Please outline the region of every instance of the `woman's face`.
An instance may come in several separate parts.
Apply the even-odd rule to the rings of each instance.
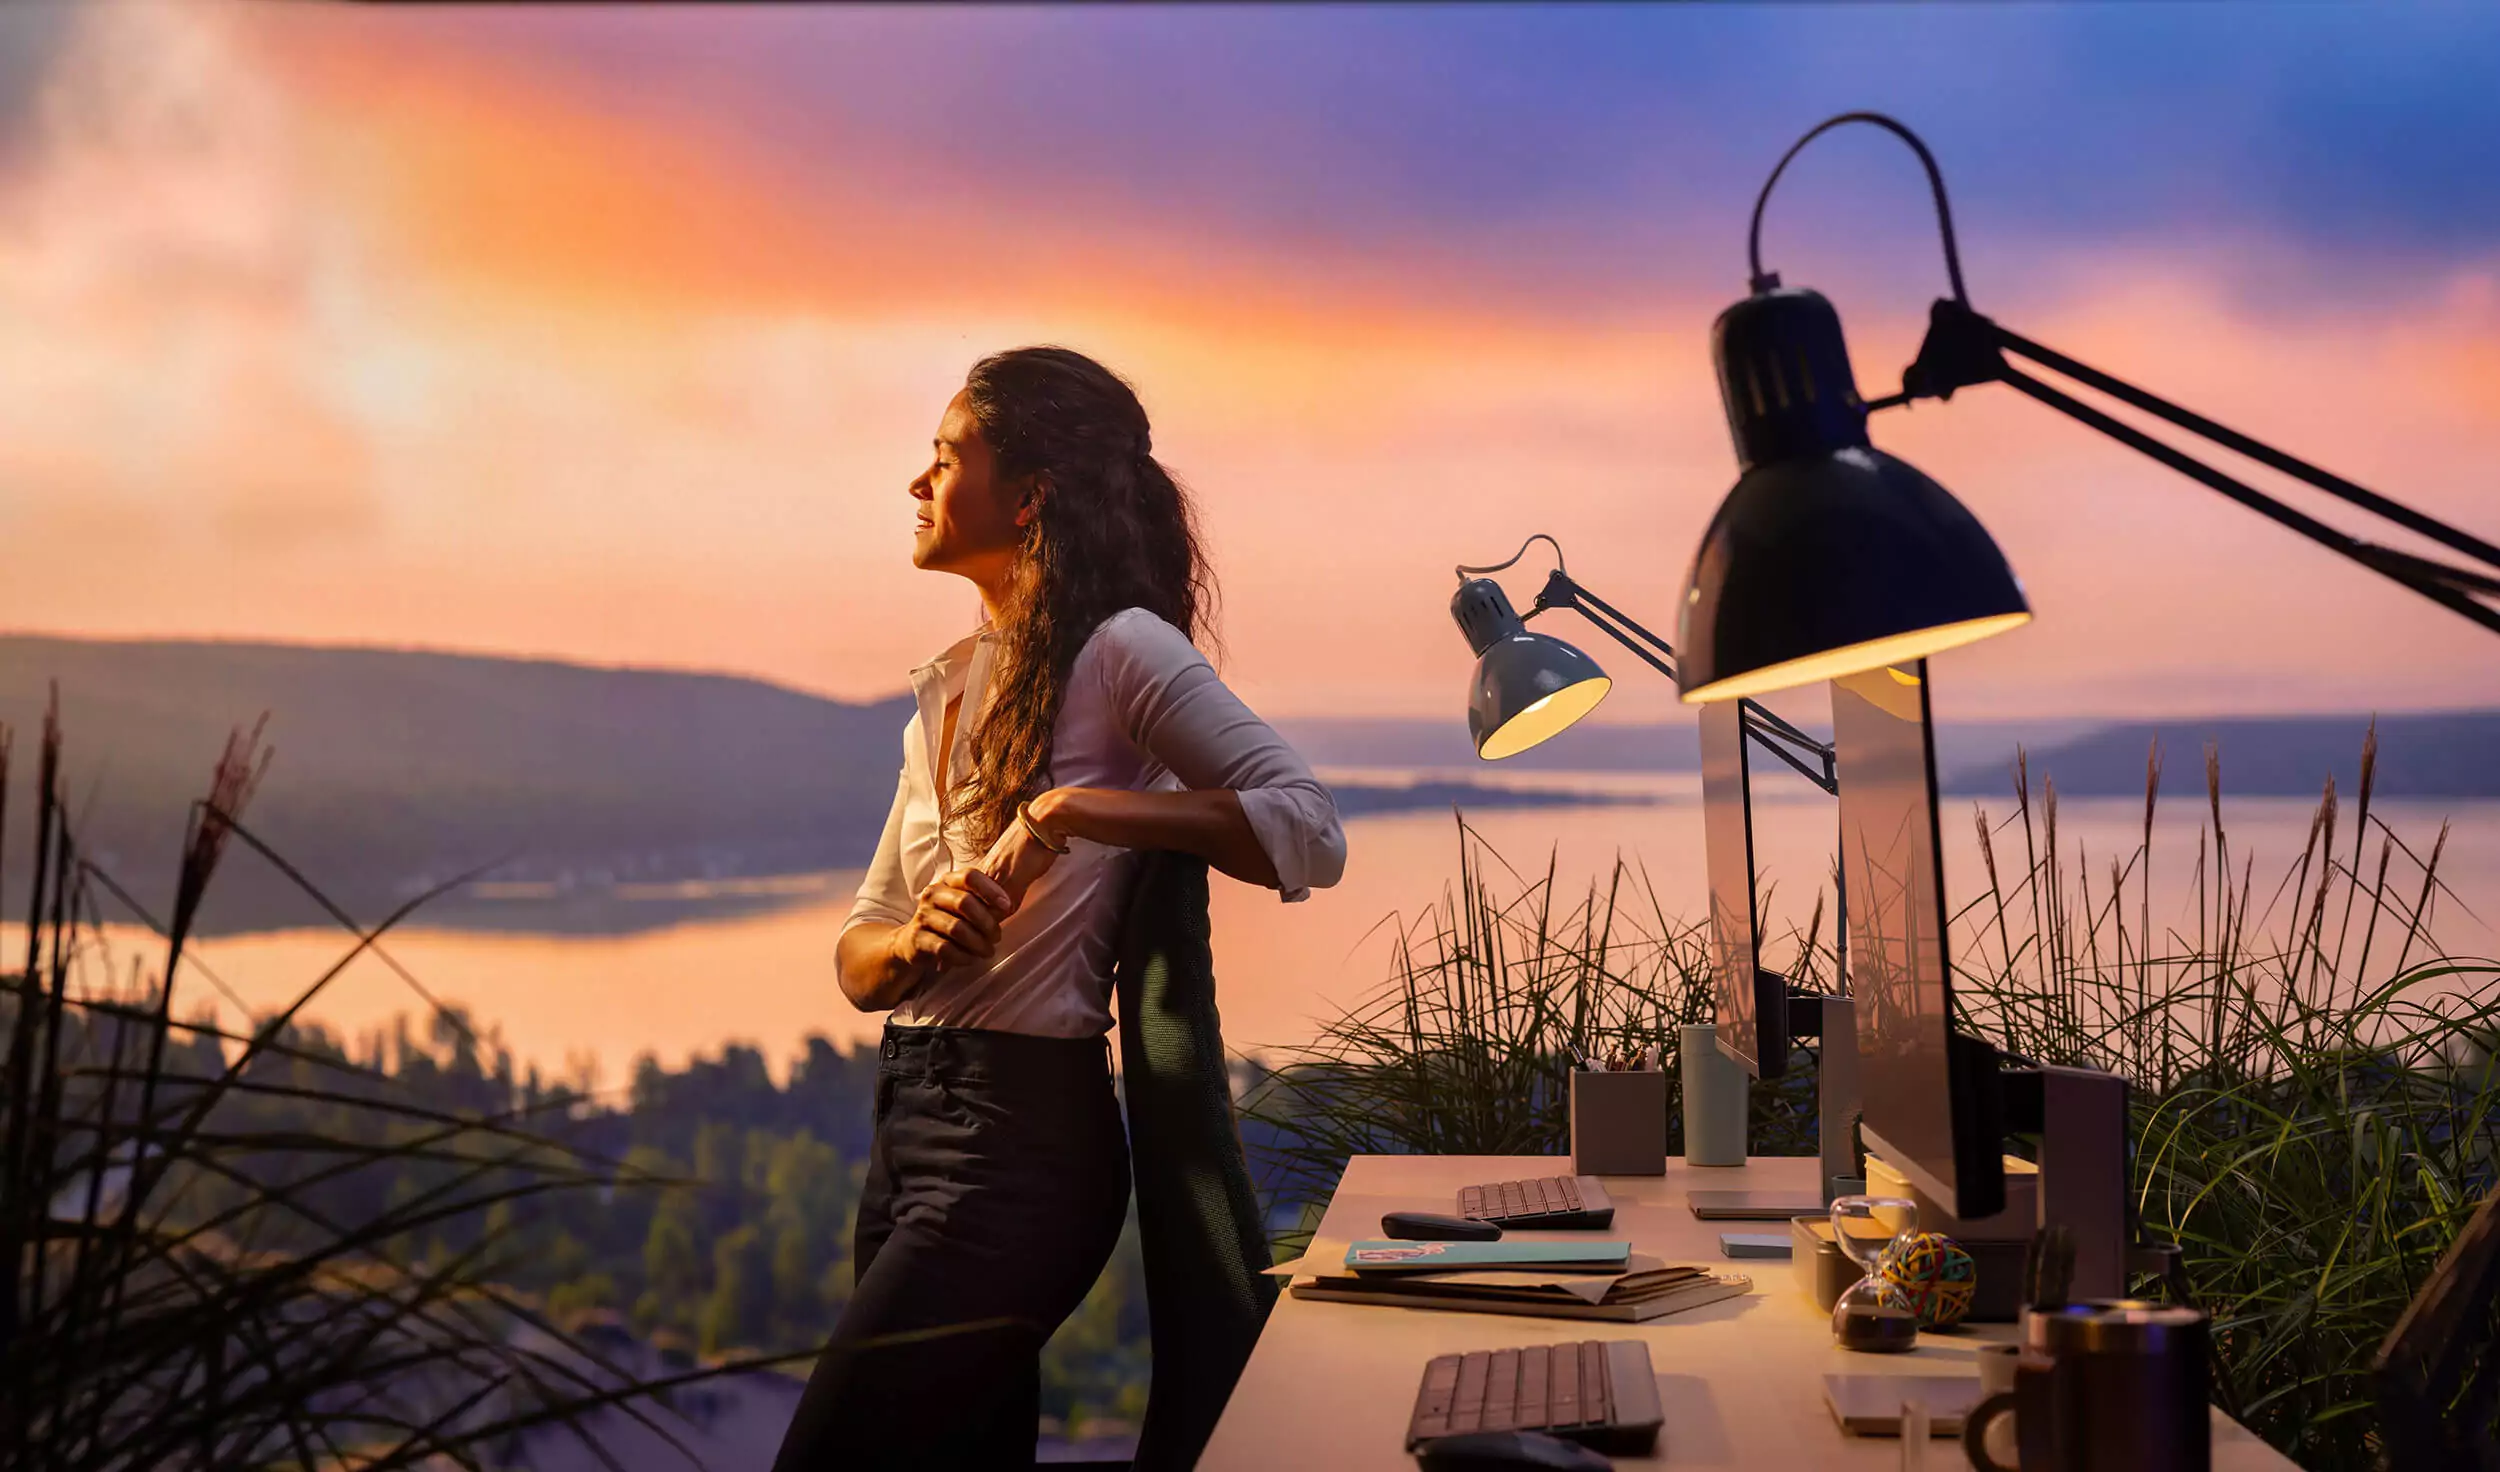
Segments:
[[[910,483],[909,492],[918,503],[913,562],[919,568],[957,573],[984,585],[1004,575],[1023,539],[1023,528],[1033,514],[1026,478],[1007,480],[997,476],[995,462],[967,405],[967,392],[960,390],[951,399],[937,427],[932,464]]]

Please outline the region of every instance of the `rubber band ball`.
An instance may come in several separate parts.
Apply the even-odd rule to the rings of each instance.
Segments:
[[[1918,1232],[1903,1235],[1885,1250],[1876,1267],[1879,1300],[1885,1305],[1913,1313],[1925,1328],[1945,1328],[1960,1324],[1972,1304],[1977,1274],[1973,1258],[1959,1243],[1940,1233]]]

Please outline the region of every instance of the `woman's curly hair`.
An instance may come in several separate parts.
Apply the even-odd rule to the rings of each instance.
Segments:
[[[1149,420],[1131,385],[1092,359],[1065,347],[1033,345],[984,357],[969,370],[967,403],[1002,479],[1036,474],[1040,496],[1001,611],[1001,646],[988,683],[990,694],[970,733],[970,769],[944,817],[983,850],[1013,821],[1018,804],[1048,789],[1053,733],[1076,656],[1102,620],[1131,606],[1149,609],[1194,641],[1210,634],[1217,594],[1189,496],[1152,454]]]

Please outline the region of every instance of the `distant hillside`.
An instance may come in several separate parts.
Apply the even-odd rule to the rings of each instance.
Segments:
[[[2368,713],[2109,722],[2078,718],[1944,723],[1935,734],[1943,786],[1950,794],[1994,796],[2011,792],[2011,767],[2018,747],[2027,751],[2035,784],[2044,773],[2070,796],[2141,795],[2148,747],[2157,736],[2163,746],[2165,792],[2203,792],[2205,743],[2218,742],[2225,795],[2315,796],[2331,772],[2341,793],[2354,793]],[[2382,715],[2375,792],[2384,797],[2464,798],[2500,797],[2500,710]],[[1304,719],[1280,721],[1277,725],[1316,765],[1344,767],[1463,769],[1484,766],[1472,753],[1462,712],[1445,719]],[[1690,720],[1653,725],[1583,724],[1498,765],[1503,770],[1679,772],[1698,770],[1698,731]]]
[[[891,801],[906,700],[851,706],[745,678],[417,652],[189,642],[111,643],[22,636],[0,638],[0,718],[16,730],[2,906],[23,914],[26,802],[48,680],[59,682],[71,796],[87,846],[148,904],[168,905],[188,804],[203,796],[228,733],[270,711],[271,770],[245,821],[361,915],[377,915],[409,888],[520,850],[523,857],[499,878],[543,878],[590,866],[636,878],[788,872],[862,862],[859,833],[874,834]],[[319,913],[240,846],[230,849],[206,910],[220,927],[318,920]]]
[[[2224,795],[2316,796],[2331,773],[2341,795],[2357,793],[2359,761],[2370,716],[2338,715],[2162,720],[2119,724],[2028,753],[2035,784],[2045,773],[2061,793],[2076,796],[2135,796],[2145,791],[2147,749],[2159,738],[2165,795],[2201,795],[2206,789],[2205,747],[2210,742],[2217,746]],[[2373,792],[2383,798],[2500,798],[2500,710],[2389,714],[2377,718],[2378,746]],[[1959,795],[2000,795],[2010,791],[2009,759],[1981,767],[1948,768],[1947,789]]]
[[[24,914],[26,812],[48,680],[60,683],[70,794],[86,849],[159,916],[168,911],[188,806],[203,796],[229,733],[268,712],[272,766],[244,821],[360,918],[374,919],[427,885],[511,855],[494,880],[578,884],[793,874],[864,865],[892,799],[909,697],[849,705],[747,678],[436,653],[215,642],[108,642],[0,636],[0,719],[17,732],[5,863],[0,863],[0,915]],[[329,921],[258,857],[232,845],[203,912],[210,932]],[[1505,806],[1587,800],[1572,794],[1501,792],[1437,783],[1339,790],[1348,815],[1465,803]],[[443,896],[423,912],[433,922],[492,927],[604,925],[563,910]],[[712,912],[772,901],[733,897],[703,903]],[[656,924],[684,908],[638,905]]]
[[[1315,766],[1399,769],[1455,769],[1482,766],[1470,741],[1463,706],[1454,701],[1448,718],[1288,718],[1275,721],[1278,730]],[[1591,723],[1578,724],[1532,749],[1498,763],[1501,771],[1692,771],[1699,766],[1697,729],[1691,721],[1653,725]]]
[[[1316,765],[1342,767],[1464,769],[1484,766],[1470,745],[1463,709],[1454,704],[1448,718],[1302,718],[1277,721],[1278,728]],[[1693,772],[1699,769],[1698,724],[1688,717],[1655,724],[1585,722],[1497,765],[1503,771]],[[1938,731],[1940,765],[1949,773],[1975,767],[1993,771],[2010,761],[2018,743],[2038,750],[2102,728],[2106,723],[2087,719],[2051,718],[2015,721],[1947,722]],[[1828,728],[1808,727],[1810,733],[1828,738]]]

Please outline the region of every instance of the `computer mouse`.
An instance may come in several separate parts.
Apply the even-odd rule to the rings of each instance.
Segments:
[[[1448,1240],[1491,1241],[1503,1238],[1503,1228],[1493,1223],[1442,1214],[1413,1211],[1392,1211],[1382,1217],[1382,1231],[1387,1238],[1406,1240]]]
[[[1583,1445],[1542,1432],[1521,1430],[1467,1433],[1436,1438],[1419,1444],[1415,1453],[1424,1472],[1511,1472],[1515,1469],[1564,1469],[1568,1472],[1603,1472],[1613,1465],[1607,1457]]]

